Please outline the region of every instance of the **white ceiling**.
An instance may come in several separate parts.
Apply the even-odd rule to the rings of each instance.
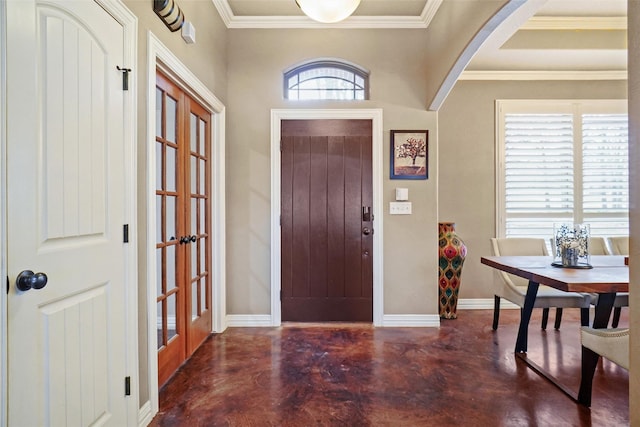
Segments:
[[[362,0],[354,14],[346,20],[335,24],[321,24],[313,21],[304,15],[294,0],[212,0],[228,28],[426,28],[431,19],[443,1],[461,1],[459,0]]]
[[[303,16],[298,6],[296,5],[295,0],[224,0],[229,6],[235,16],[243,17],[252,16]],[[361,3],[355,12],[353,16],[370,16],[374,17],[381,16],[419,16],[425,7],[427,0],[361,0]]]
[[[528,0],[488,38],[466,68],[467,78],[481,78],[498,73],[521,75],[525,78],[546,73],[549,78],[626,78],[627,57],[626,40],[626,0]],[[212,0],[228,28],[427,28],[443,2],[458,1],[484,1],[480,0],[363,0],[353,16],[340,23],[330,25],[317,23],[304,16],[293,0]]]

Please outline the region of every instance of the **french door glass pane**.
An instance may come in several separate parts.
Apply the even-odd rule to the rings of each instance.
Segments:
[[[166,220],[166,233],[164,237],[168,242],[172,237],[175,238],[176,236],[176,221],[177,217],[176,210],[177,197],[173,196],[166,196]]]
[[[197,126],[198,122],[198,118],[195,114],[191,113],[190,116],[190,150],[193,152],[197,152],[198,148],[198,133],[197,135],[198,128]]]
[[[167,323],[168,341],[170,341],[173,337],[177,335],[177,328],[179,320],[176,309],[177,305],[176,303],[177,299],[177,292],[168,296],[166,300],[167,302]]]
[[[163,223],[166,219],[162,216],[162,204],[163,196],[157,194],[156,199],[156,243],[163,243],[162,229],[163,231]]]
[[[200,159],[199,162],[199,170],[200,178],[199,183],[198,194],[203,195],[206,193],[206,181],[205,176],[206,168],[205,170],[206,165],[206,161],[204,159]]]
[[[166,292],[170,291],[177,286],[176,279],[176,245],[171,245],[166,247]]]
[[[191,234],[196,235],[198,234],[197,223],[197,202],[198,198],[191,198],[191,205],[190,209],[191,213]]]
[[[197,276],[198,274],[197,264],[198,258],[198,250],[197,252],[199,238],[196,242],[190,244],[191,252],[191,273],[190,277],[193,278]]]
[[[167,95],[166,100],[166,134],[165,139],[173,143],[177,142],[177,137],[176,133],[177,129],[177,102],[173,99]]]
[[[162,255],[165,248],[157,248],[156,251],[156,284],[157,282],[156,296],[160,296],[164,294],[163,287],[163,264]],[[162,313],[158,313],[159,316]]]
[[[177,151],[174,147],[168,146],[166,148],[166,191],[175,192],[177,187],[176,183],[177,165],[176,163],[177,159]]]
[[[163,304],[164,300],[157,303],[157,350],[161,349],[166,343],[164,341],[164,325],[166,322],[162,315],[163,311]]]
[[[162,159],[163,143],[156,143],[156,190],[163,190],[162,178],[163,174]]]
[[[197,181],[198,174],[197,169],[197,158],[193,156],[190,157],[191,160],[190,163],[191,187],[191,190],[189,190],[193,193],[197,193],[198,190]]]
[[[206,270],[206,250],[205,245],[207,241],[207,239],[202,239],[198,241],[199,245],[199,249],[200,249],[199,253],[200,257],[200,269],[199,273],[201,274],[205,272]]]
[[[205,131],[206,127],[206,123],[204,120],[200,120],[200,124],[199,141],[200,141],[198,154],[205,155],[206,151],[205,150],[205,135],[206,137]]]
[[[156,137],[162,137],[162,104],[163,92],[160,88],[156,88],[156,109],[155,114],[156,112]]]
[[[205,311],[209,308],[207,303],[206,294],[206,289],[205,287],[207,282],[206,277],[201,278],[200,281],[200,287],[201,293],[200,291],[201,312]]]
[[[192,321],[196,319],[199,315],[198,308],[198,281],[194,281],[192,284],[192,288],[191,315],[191,319]]]
[[[199,205],[200,209],[199,216],[200,220],[199,225],[199,230],[201,234],[205,233],[206,218],[205,213],[206,203],[205,205],[206,200],[204,199],[199,199]]]

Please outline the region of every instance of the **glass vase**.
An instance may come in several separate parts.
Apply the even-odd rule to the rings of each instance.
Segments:
[[[554,265],[571,268],[590,267],[590,228],[589,224],[571,223],[560,223],[554,225],[553,243]]]

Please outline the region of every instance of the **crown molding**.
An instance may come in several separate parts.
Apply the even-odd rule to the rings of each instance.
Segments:
[[[444,0],[428,0],[420,16],[352,16],[340,22],[331,24],[319,23],[305,16],[235,16],[232,11],[227,0],[211,0],[227,28],[234,29],[331,29],[339,28],[344,29],[424,29],[428,27]]]
[[[332,24],[326,24],[318,23],[304,16],[235,16],[227,0],[211,0],[227,28],[357,28],[427,28],[444,0],[428,0],[420,16],[353,16],[340,23]],[[627,30],[627,16],[603,17],[580,17],[534,16],[522,26],[520,30]]]
[[[627,16],[605,17],[568,17],[546,16],[534,16],[523,25],[520,30],[627,30]]]
[[[421,14],[421,18],[424,23],[426,28],[429,26],[443,2],[443,0],[428,0]]]
[[[231,9],[227,0],[212,0],[213,3],[218,12],[226,27],[229,28],[231,23],[234,18],[233,12]]]
[[[231,29],[386,29],[422,29],[427,28],[426,23],[419,17],[406,16],[402,17],[380,16],[352,16],[342,21],[335,23],[321,23],[313,20],[305,16],[235,16],[227,27]]]
[[[537,70],[520,71],[510,70],[498,70],[494,71],[464,71],[458,80],[490,80],[505,81],[509,80],[513,81],[538,80],[548,81],[552,80],[567,81],[573,80],[576,81],[581,80],[585,81],[592,80],[627,80],[628,74],[627,70],[615,70],[587,71],[583,70],[575,71],[559,71]]]

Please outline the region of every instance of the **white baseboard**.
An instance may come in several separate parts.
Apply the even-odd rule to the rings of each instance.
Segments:
[[[484,309],[494,309],[494,298],[477,298],[475,299],[458,299],[457,309],[463,310]],[[521,308],[518,306],[504,299],[501,299],[500,308],[503,309],[516,309]]]
[[[436,314],[428,315],[418,314],[408,315],[384,315],[382,327],[440,327],[440,317]]]
[[[138,417],[138,423],[139,427],[143,427],[148,426],[151,422],[154,416],[151,410],[151,402],[147,401],[139,410]]]
[[[440,327],[440,319],[438,314],[385,314],[383,317],[382,327]],[[227,327],[270,327],[274,326],[270,315],[227,315],[226,319]],[[457,309],[462,310],[487,309],[493,309],[494,305],[494,298],[478,298],[476,299],[462,299],[458,300]],[[501,299],[501,309],[516,309],[520,307],[504,299]]]
[[[439,315],[417,315],[384,315],[382,327],[440,327]],[[273,327],[272,320],[270,315],[227,315],[226,320],[228,327]]]
[[[226,327],[270,327],[274,326],[273,324],[271,315],[226,315]]]

